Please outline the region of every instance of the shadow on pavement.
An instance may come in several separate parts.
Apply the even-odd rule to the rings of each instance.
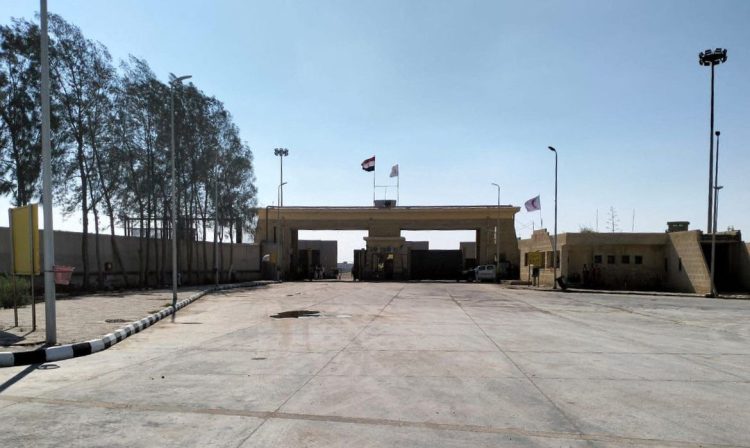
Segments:
[[[35,370],[41,365],[39,364],[32,364],[27,367],[17,374],[5,382],[0,385],[0,394],[21,380]]]

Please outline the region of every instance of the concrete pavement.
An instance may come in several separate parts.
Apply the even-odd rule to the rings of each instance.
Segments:
[[[625,296],[510,290],[490,284],[424,283],[315,283],[286,283],[256,290],[227,292],[201,299],[181,311],[175,324],[165,320],[105,351],[86,357],[62,361],[44,369],[17,367],[0,370],[0,446],[127,446],[330,447],[661,446],[750,446],[747,428],[750,418],[750,326],[746,318],[750,302],[670,297]],[[321,310],[323,317],[273,320],[269,315],[295,309]]]

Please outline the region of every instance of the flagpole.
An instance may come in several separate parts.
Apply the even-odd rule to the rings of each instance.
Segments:
[[[373,206],[374,206],[376,198],[376,184],[375,171],[375,167],[373,170]]]
[[[542,213],[541,212],[542,208],[541,205],[541,201],[539,201],[539,205],[540,221],[540,228],[544,229]],[[537,196],[540,197],[540,195]]]
[[[400,189],[399,191],[400,185],[400,174],[396,176],[397,178],[397,206],[400,200]]]

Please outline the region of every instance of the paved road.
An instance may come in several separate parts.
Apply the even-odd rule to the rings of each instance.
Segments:
[[[554,293],[504,289],[490,284],[420,283],[291,283],[204,298],[182,311],[176,323],[162,322],[102,353],[57,363],[57,368],[13,368],[0,370],[0,446],[221,447],[418,447],[750,446],[750,324],[747,319],[750,302],[702,299]],[[271,313],[302,308],[320,310],[325,317],[271,320]]]

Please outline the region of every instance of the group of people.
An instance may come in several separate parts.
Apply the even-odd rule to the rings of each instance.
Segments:
[[[592,265],[590,269],[585,263],[582,271],[582,286],[586,287],[597,284],[600,277],[600,269],[598,266]]]

